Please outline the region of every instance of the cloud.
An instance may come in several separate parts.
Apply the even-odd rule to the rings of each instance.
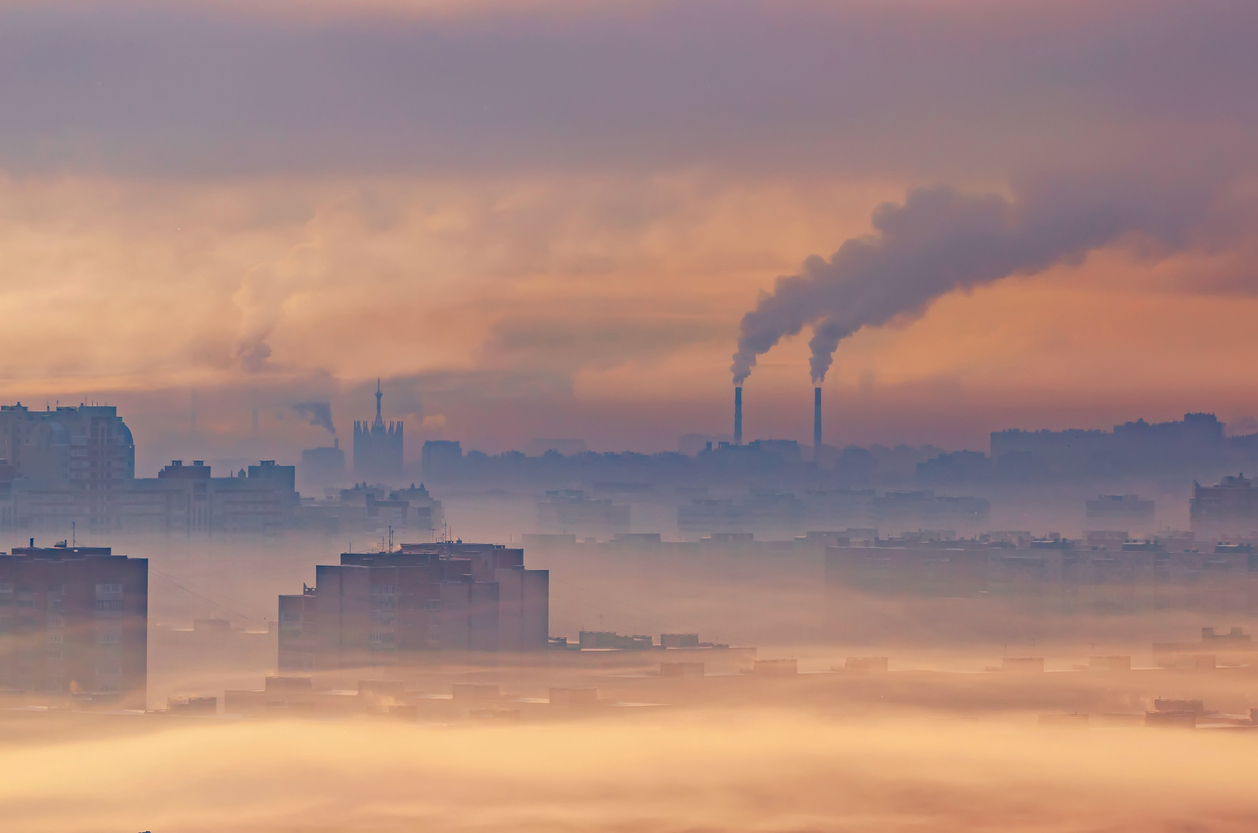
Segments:
[[[236,342],[236,353],[243,371],[248,374],[256,374],[270,369],[268,362],[272,355],[272,348],[268,342],[274,331],[283,321],[285,305],[294,294],[304,289],[308,291],[318,285],[323,271],[323,253],[317,245],[306,242],[293,247],[283,258],[256,266],[248,271],[242,280],[239,289],[231,297],[241,311],[241,333]]]
[[[728,325],[711,317],[678,315],[664,304],[647,302],[642,304],[624,304],[619,311],[604,311],[592,314],[576,310],[561,318],[545,313],[532,317],[526,311],[503,318],[492,327],[482,347],[486,362],[505,362],[514,367],[549,368],[570,372],[583,368],[606,370],[630,362],[640,362],[649,366],[688,345],[720,339],[728,333]],[[640,312],[624,307],[641,306]]]
[[[927,713],[856,720],[751,709],[615,721],[590,719],[570,724],[432,727],[373,721],[174,721],[164,732],[115,731],[111,737],[59,737],[52,743],[29,737],[0,749],[1,797],[14,827],[34,832],[102,829],[406,831],[556,831],[840,829],[859,831],[922,829],[938,831],[1151,830],[1207,829],[1224,833],[1251,829],[1257,806],[1246,777],[1248,747],[1219,733],[1162,731],[1056,732],[1035,729],[1031,721],[949,720]],[[1193,760],[1195,778],[1184,778],[1183,761]]]
[[[0,29],[0,98],[6,105],[0,167],[22,172],[71,170],[130,175],[435,172],[480,176],[505,172],[677,170],[699,165],[747,171],[931,177],[1065,161],[1220,157],[1248,164],[1258,112],[1249,93],[1258,82],[1258,15],[1251,4],[1210,0],[1187,7],[1169,0],[1129,0],[1101,5],[1070,0],[1054,4],[804,2],[785,4],[746,0],[702,0],[692,3],[568,3],[386,4],[255,5],[204,1],[170,6],[132,0],[104,7],[76,2],[8,5]]]

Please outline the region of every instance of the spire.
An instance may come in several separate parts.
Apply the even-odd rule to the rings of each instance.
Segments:
[[[380,384],[380,380],[378,377],[377,386],[377,390],[375,394],[376,400],[376,413],[375,420],[372,427],[373,429],[378,426],[382,428],[384,427],[382,416],[382,411],[381,407],[382,395]]]

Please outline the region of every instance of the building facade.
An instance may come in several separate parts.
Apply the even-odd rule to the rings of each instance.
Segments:
[[[0,458],[15,469],[13,476],[41,484],[66,484],[85,491],[105,492],[135,477],[135,449],[132,434],[113,406],[78,406],[32,411],[19,404],[0,406]]]
[[[392,484],[399,482],[403,474],[403,456],[404,446],[402,421],[385,423],[382,417],[382,394],[378,382],[375,419],[369,424],[365,421],[354,421],[353,465],[355,478],[366,482]]]
[[[188,467],[177,459],[160,471],[157,477],[125,480],[112,484],[102,502],[95,493],[62,484],[32,482],[20,479],[0,486],[0,514],[0,530],[46,531],[68,536],[72,529],[100,532],[146,532],[185,533],[242,532],[263,533],[280,531],[294,524],[300,499],[294,488],[295,468],[264,460],[228,477],[211,477],[211,468],[198,460]]]
[[[442,502],[434,498],[423,484],[394,489],[360,484],[339,491],[336,496],[323,500],[303,499],[298,516],[298,526],[303,529],[335,533],[365,533],[385,537],[390,531],[410,537],[435,540],[444,523]]]
[[[53,511],[63,506],[72,506],[76,522],[93,529],[107,529],[120,491],[135,477],[135,449],[131,432],[112,406],[59,407],[33,411],[18,403],[0,407],[0,523],[9,528],[19,520],[18,493],[25,491],[38,496],[36,502]]]
[[[74,531],[103,533],[120,532],[271,532],[294,525],[300,500],[295,490],[295,468],[266,460],[228,477],[215,478],[200,460],[187,467],[178,460],[162,469],[156,478],[135,478],[135,448],[132,434],[112,406],[78,406],[32,411],[19,403],[0,407],[0,531],[43,531],[70,538]]]
[[[1251,544],[1201,544],[1173,535],[1164,540],[1132,541],[1122,532],[1093,534],[1087,542],[1055,538],[1021,542],[973,539],[944,541],[877,540],[866,546],[827,546],[824,556],[827,583],[876,595],[912,595],[973,600],[1007,597],[1040,597],[1077,604],[1158,608],[1181,596],[1185,587],[1218,603],[1251,606],[1258,598],[1258,559]]]
[[[463,452],[460,442],[445,440],[426,440],[422,448],[421,455],[421,470],[426,479],[441,479],[458,473],[459,467],[463,461]]]
[[[432,544],[405,544],[393,552],[341,554],[341,564],[316,567],[316,585],[300,594],[279,596],[279,668],[320,670],[378,665],[404,665],[437,651],[482,651],[523,652],[544,650],[548,647],[549,571],[524,569],[524,551],[496,545],[439,542]]]
[[[1247,537],[1258,533],[1258,490],[1253,489],[1251,480],[1242,475],[1224,477],[1221,482],[1213,486],[1204,486],[1194,481],[1190,509],[1190,516],[1193,532],[1201,537]]]
[[[1187,413],[1181,421],[1151,424],[1142,419],[1114,426],[1113,431],[1070,429],[1062,431],[1025,431],[1016,429],[992,432],[990,454],[995,473],[1005,478],[1020,479],[1054,477],[1105,476],[1180,468],[1185,466],[1221,460],[1228,450],[1222,423],[1211,413]]]
[[[301,476],[304,483],[315,486],[342,486],[346,481],[345,455],[339,446],[339,439],[334,439],[333,446],[303,450],[301,461]]]
[[[0,687],[57,696],[86,695],[135,708],[145,708],[147,653],[147,559],[112,554],[109,547],[31,547],[14,548],[9,555],[0,554]]]

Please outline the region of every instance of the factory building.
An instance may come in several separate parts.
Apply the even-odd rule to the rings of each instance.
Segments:
[[[383,665],[404,665],[437,651],[540,651],[548,648],[549,571],[524,569],[524,551],[498,545],[439,542],[430,544],[403,544],[396,552],[342,553],[339,565],[317,566],[315,587],[305,587],[302,594],[279,596],[279,668],[316,670]]]
[[[57,696],[77,694],[136,708],[145,708],[147,651],[147,559],[112,554],[109,547],[36,546],[32,546],[15,548],[8,555],[0,554],[0,687]]]

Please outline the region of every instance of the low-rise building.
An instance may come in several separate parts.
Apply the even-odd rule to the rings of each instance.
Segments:
[[[1195,592],[1235,598],[1238,604],[1258,595],[1258,557],[1248,545],[1221,544],[1203,548],[1176,537],[1117,542],[1122,533],[1091,533],[1087,543],[1058,537],[1026,541],[998,540],[992,536],[946,541],[911,541],[908,537],[876,540],[865,546],[827,546],[825,553],[826,578],[830,583],[878,594],[906,593],[947,597],[1072,594],[1077,598],[1086,587],[1089,598],[1125,598],[1135,604],[1145,590],[1192,588]]]
[[[563,489],[547,491],[545,498],[537,501],[539,523],[542,527],[550,530],[605,533],[628,532],[630,524],[630,506],[614,503],[610,500],[590,497],[580,490]]]
[[[388,530],[412,537],[435,537],[445,524],[442,502],[432,496],[423,483],[395,489],[359,483],[350,488],[340,489],[336,495],[325,500],[303,499],[296,524],[301,528],[336,533],[366,533],[384,536]]]
[[[1132,493],[1122,495],[1102,495],[1094,499],[1085,501],[1086,517],[1091,520],[1126,520],[1148,524],[1152,524],[1155,516],[1155,502],[1150,499],[1143,499]]]

